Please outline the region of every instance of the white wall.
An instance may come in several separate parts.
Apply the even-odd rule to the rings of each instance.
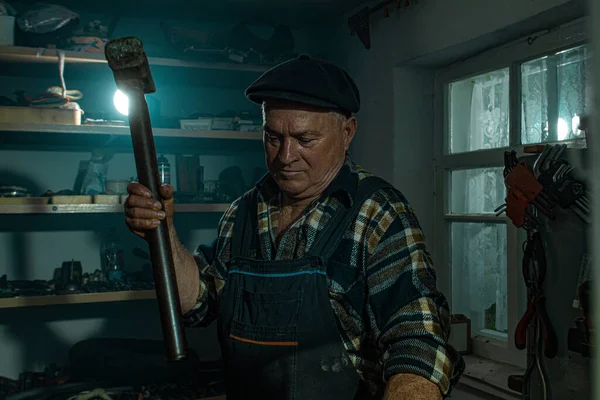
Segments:
[[[583,1],[557,0],[508,1],[485,0],[429,0],[415,3],[408,9],[395,10],[390,6],[390,18],[382,18],[383,12],[371,17],[371,49],[367,50],[356,36],[350,36],[345,22],[340,22],[335,51],[336,60],[345,66],[356,81],[361,92],[362,108],[358,115],[359,129],[351,150],[357,162],[367,169],[389,180],[404,193],[415,209],[426,236],[431,240],[433,236],[433,121],[432,88],[435,69],[486,48],[519,37],[568,18],[573,13],[581,13]],[[430,241],[430,248],[435,254],[435,249]]]

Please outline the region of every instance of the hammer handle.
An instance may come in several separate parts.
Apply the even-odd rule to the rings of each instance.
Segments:
[[[163,337],[168,361],[177,361],[187,358],[187,345],[181,319],[182,314],[178,291],[168,225],[165,221],[161,221],[156,230],[146,233],[146,239],[149,245],[150,257],[153,268],[155,287],[161,320]],[[148,109],[143,90],[132,90],[128,93],[129,99],[129,120],[136,166],[139,181],[151,191],[152,198],[161,202],[163,211],[164,206],[159,189],[160,185],[156,152]]]

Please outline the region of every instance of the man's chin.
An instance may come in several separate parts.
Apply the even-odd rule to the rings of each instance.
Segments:
[[[290,197],[294,197],[302,193],[307,189],[304,184],[301,180],[289,179],[282,179],[277,176],[276,181],[280,189],[286,196]]]

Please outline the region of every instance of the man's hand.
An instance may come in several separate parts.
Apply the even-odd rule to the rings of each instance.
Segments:
[[[151,193],[149,189],[137,182],[131,182],[127,188],[129,195],[125,204],[125,218],[126,224],[130,231],[144,239],[147,232],[155,230],[158,226],[161,220],[165,220],[169,225],[170,239],[175,267],[175,272],[182,311],[184,313],[190,310],[196,303],[198,297],[200,284],[198,266],[192,254],[186,250],[180,241],[173,225],[174,203],[173,195],[175,189],[170,185],[163,185],[159,188],[164,205],[165,211],[163,212],[159,201],[152,199]]]
[[[398,374],[393,376],[388,380],[384,397],[384,400],[441,400],[442,396],[439,387],[432,382],[420,376],[412,374]]]
[[[160,221],[165,219],[172,227],[172,221],[174,210],[174,203],[173,198],[174,188],[170,185],[161,185],[160,192],[165,208],[165,213],[161,209],[161,205],[159,201],[153,199],[149,189],[137,182],[131,182],[127,188],[129,195],[125,203],[126,225],[131,231],[143,239],[146,232],[156,229]]]

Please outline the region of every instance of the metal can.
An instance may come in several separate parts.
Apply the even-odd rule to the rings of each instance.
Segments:
[[[170,165],[167,158],[163,155],[158,159],[158,167],[160,180],[161,184],[170,184]]]

